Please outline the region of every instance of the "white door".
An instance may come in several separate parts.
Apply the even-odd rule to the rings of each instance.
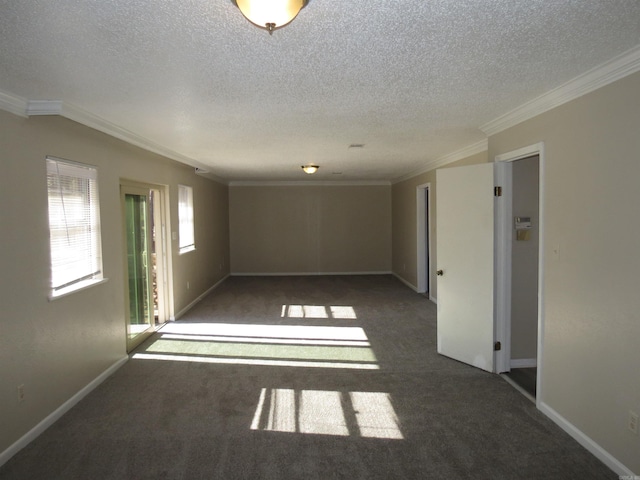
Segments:
[[[437,340],[439,353],[490,372],[494,371],[494,164],[482,164],[465,167],[437,169],[437,218],[437,249],[438,291]]]

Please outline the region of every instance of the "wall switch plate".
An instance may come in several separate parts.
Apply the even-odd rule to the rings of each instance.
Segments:
[[[25,393],[24,392],[24,384],[17,386],[18,398],[18,402],[23,402],[24,400]]]

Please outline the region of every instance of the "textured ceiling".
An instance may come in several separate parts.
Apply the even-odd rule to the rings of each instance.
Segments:
[[[209,168],[212,173],[227,180],[308,180],[298,166],[311,162],[321,165],[316,180],[389,180],[420,169],[424,164],[485,139],[479,126],[640,44],[640,2],[636,0],[351,0],[311,0],[291,24],[271,35],[247,22],[230,0],[0,0],[0,90],[31,100],[58,100],[82,109]],[[352,144],[364,144],[364,148],[348,148]]]

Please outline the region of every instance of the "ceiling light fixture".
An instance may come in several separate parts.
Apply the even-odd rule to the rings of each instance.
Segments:
[[[255,25],[266,30],[271,34],[274,30],[282,27],[291,22],[308,2],[308,0],[232,0],[246,18]]]
[[[301,167],[305,173],[310,175],[316,173],[320,166],[312,164],[307,164],[309,165],[305,165],[301,166]]]

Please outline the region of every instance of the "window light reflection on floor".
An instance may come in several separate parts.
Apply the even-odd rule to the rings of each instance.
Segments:
[[[327,307],[320,305],[308,305],[292,304],[290,305],[282,304],[281,317],[296,318],[308,318],[323,319],[327,318],[342,319],[356,319],[357,317],[354,308],[351,306],[331,306]]]
[[[399,426],[399,421],[392,405],[389,394],[381,392],[348,392],[313,390],[273,389],[262,388],[257,408],[251,426],[251,430],[271,431],[289,433],[332,435],[337,436],[356,436],[368,438],[393,439],[404,439]]]
[[[355,369],[376,370],[380,368],[364,330],[359,327],[239,324],[197,323],[171,323],[165,325],[159,332],[156,339],[145,346],[133,355],[133,359],[141,359],[228,364]]]
[[[293,339],[347,340],[362,341],[369,341],[363,328],[357,327],[318,326],[300,325],[241,324],[231,323],[205,323],[171,322],[165,324],[159,332],[164,333],[194,335],[208,335],[232,337],[239,337]]]

